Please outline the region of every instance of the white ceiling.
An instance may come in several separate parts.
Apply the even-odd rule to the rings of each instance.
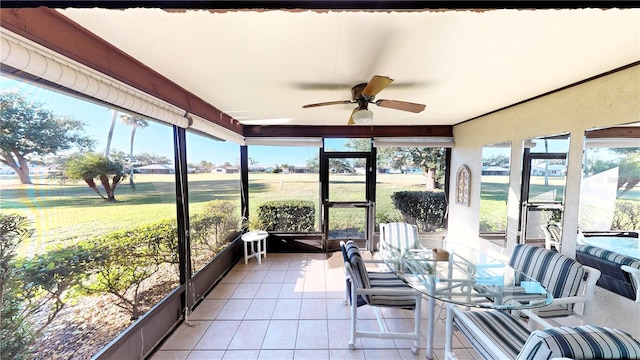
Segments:
[[[418,114],[372,106],[375,125],[452,125],[640,60],[640,9],[506,10],[474,11],[451,10],[443,11],[290,11],[270,10],[224,11],[216,12],[204,10],[169,11],[158,9],[64,9],[61,13],[217,108],[245,124],[270,125],[345,125],[355,104],[339,105],[302,109],[302,104],[351,99],[350,89],[353,85],[367,81],[375,74],[388,76],[396,80],[376,97],[427,104],[426,110]]]

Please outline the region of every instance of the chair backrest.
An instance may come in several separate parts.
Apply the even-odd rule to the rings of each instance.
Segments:
[[[344,247],[344,253],[352,271],[352,280],[358,288],[367,289],[371,288],[369,277],[367,271],[366,266],[357,245],[354,241],[348,241]],[[362,297],[365,301],[365,302],[369,303],[369,295],[363,295]]]
[[[550,234],[551,234],[552,240],[558,243],[561,243],[561,230],[558,224],[552,223],[547,224],[547,228]]]
[[[640,359],[640,342],[624,331],[591,325],[570,327],[554,327],[543,330],[536,330],[530,335],[516,359],[546,359],[559,358],[582,359]]]
[[[635,269],[640,269],[640,260],[633,258],[595,246],[580,244],[576,244],[576,260],[585,265],[593,267],[601,271],[601,275],[596,284],[603,288],[635,301],[640,302],[637,295],[640,284],[636,283],[635,277],[621,267],[628,266]]]
[[[397,249],[403,250],[410,249],[416,249],[419,245],[418,231],[416,225],[400,222],[393,222],[391,223],[382,223],[379,225],[380,231],[380,237],[381,251],[386,246],[391,246]]]
[[[535,279],[543,285],[552,295],[555,298],[574,296],[578,293],[581,283],[585,276],[585,270],[581,264],[574,260],[557,252],[548,250],[540,247],[523,244],[517,244],[514,248],[509,264],[514,268]]]

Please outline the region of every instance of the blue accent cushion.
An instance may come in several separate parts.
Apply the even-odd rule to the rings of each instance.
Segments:
[[[516,360],[529,360],[548,359],[556,357],[563,357],[575,359],[640,359],[640,342],[627,333],[619,330],[590,325],[571,327],[557,327],[533,331]]]

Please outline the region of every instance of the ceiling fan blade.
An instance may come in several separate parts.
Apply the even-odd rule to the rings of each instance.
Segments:
[[[425,109],[426,105],[402,101],[381,99],[376,101],[375,100],[375,104],[381,107],[391,108],[393,109],[411,112],[415,113],[419,113]]]
[[[322,102],[320,103],[308,104],[301,107],[305,108],[309,108],[322,106],[331,105],[345,104],[349,104],[354,103],[350,100],[340,100],[342,101],[338,101]]]
[[[363,95],[370,96],[374,97],[376,95],[382,90],[386,87],[394,80],[385,76],[374,75],[368,83],[362,92]]]
[[[353,119],[353,114],[355,114],[355,113],[358,109],[357,107],[353,110],[348,122],[348,125],[354,125],[356,124],[354,120]]]

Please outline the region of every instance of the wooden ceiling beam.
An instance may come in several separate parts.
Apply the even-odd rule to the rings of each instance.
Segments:
[[[244,137],[315,137],[338,138],[386,137],[453,137],[452,126],[447,125],[427,126],[429,125],[417,126],[286,126],[276,125],[266,126],[255,126],[244,125]]]

